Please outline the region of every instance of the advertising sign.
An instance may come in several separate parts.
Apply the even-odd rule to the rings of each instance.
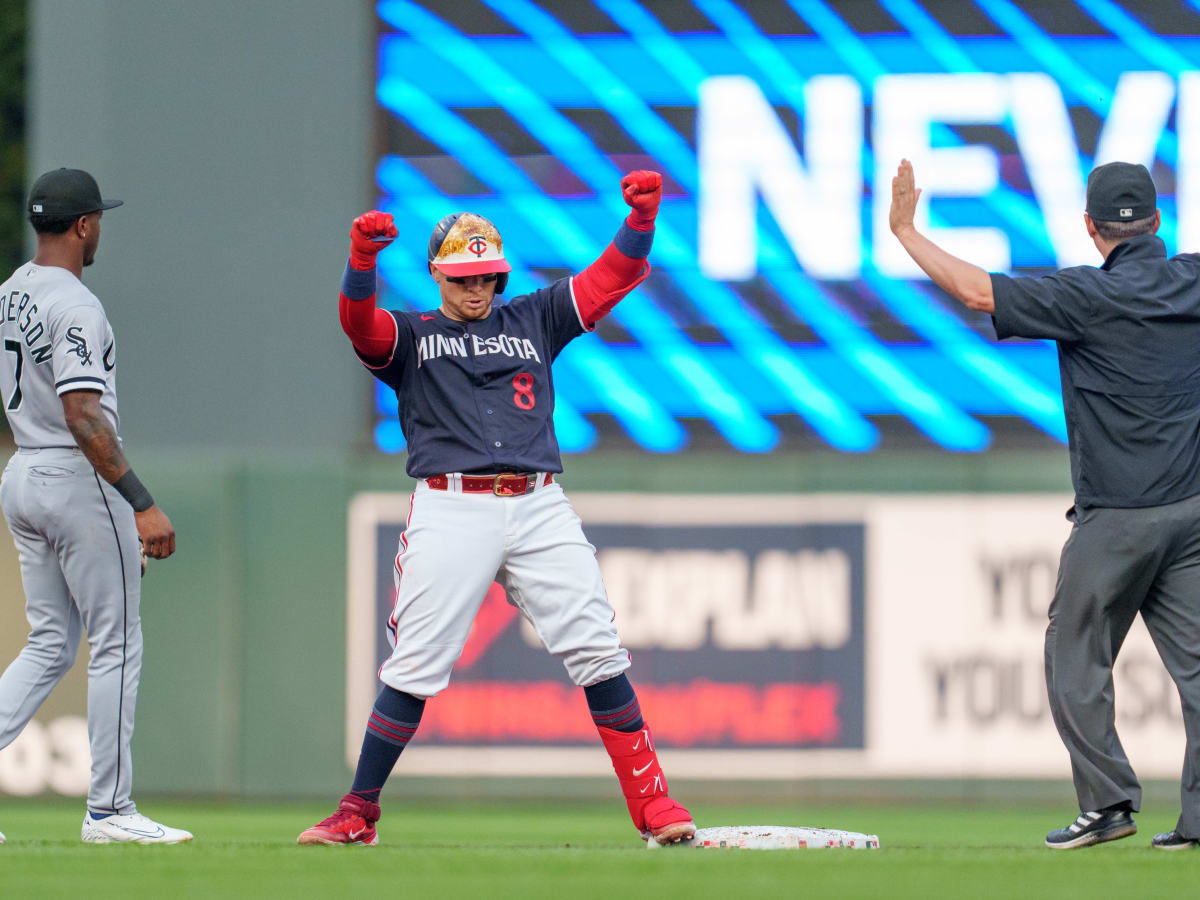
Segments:
[[[580,493],[571,499],[595,548],[644,713],[677,774],[698,778],[1068,776],[1067,759],[1049,716],[1042,667],[1042,643],[1061,545],[1069,530],[1067,497],[1038,495],[629,495]],[[607,768],[582,696],[496,584],[487,594],[448,689],[428,704],[420,731],[401,762],[408,774],[602,774]],[[407,494],[358,496],[351,508],[346,750],[351,767],[357,758],[364,720],[378,688],[374,673],[389,651],[381,629],[394,601],[392,564],[409,505]],[[1119,724],[1126,749],[1142,776],[1176,776],[1182,759],[1183,731],[1175,690],[1139,620],[1115,668]]]
[[[878,772],[927,776],[1069,776],[1067,757],[1051,721],[1044,679],[1043,642],[1061,547],[1071,528],[1064,516],[1070,497],[1004,497],[987,495],[880,500],[870,503],[872,612],[869,634],[870,769]],[[1141,776],[1179,777],[1184,741],[1179,699],[1139,617],[1119,655],[1115,669],[1117,725],[1127,754]]]

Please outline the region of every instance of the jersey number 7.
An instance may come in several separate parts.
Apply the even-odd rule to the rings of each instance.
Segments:
[[[23,355],[20,341],[5,339],[4,344],[6,351],[15,353],[16,357],[15,374],[15,389],[6,407],[10,412],[18,409],[22,401],[21,378],[23,366]]]

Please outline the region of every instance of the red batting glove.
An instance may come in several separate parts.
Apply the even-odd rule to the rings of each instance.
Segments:
[[[629,173],[622,178],[621,184],[624,200],[632,209],[626,221],[632,228],[643,231],[647,231],[653,228],[662,194],[662,178],[659,172],[645,170],[638,170]]]
[[[390,214],[373,210],[354,218],[350,234],[350,263],[353,269],[368,270],[374,268],[376,264],[375,258],[378,252],[391,242],[373,242],[370,238],[382,236],[394,239],[398,233]]]

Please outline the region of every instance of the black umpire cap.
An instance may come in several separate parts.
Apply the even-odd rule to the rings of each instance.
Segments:
[[[1086,198],[1086,211],[1090,219],[1107,222],[1134,221],[1154,216],[1156,209],[1156,190],[1149,172],[1144,165],[1121,162],[1112,162],[1095,168],[1088,176]]]
[[[122,205],[123,201],[112,199],[102,199],[97,182],[89,173],[76,169],[60,168],[41,175],[34,184],[30,193],[27,212],[31,216],[63,217],[84,215],[101,210],[106,210]]]

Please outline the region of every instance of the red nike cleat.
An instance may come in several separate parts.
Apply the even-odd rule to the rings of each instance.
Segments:
[[[641,814],[644,824],[642,835],[645,840],[654,839],[658,844],[663,845],[691,839],[695,835],[696,826],[689,811],[668,796],[658,796],[647,802],[641,809]]]
[[[378,845],[378,835],[374,824],[382,817],[379,805],[348,793],[341,800],[335,813],[300,834],[296,843],[303,845],[314,845],[357,844],[367,846]]]
[[[633,822],[644,840],[652,839],[663,845],[691,839],[695,835],[696,827],[689,812],[669,796],[665,777],[655,751],[651,734],[647,726],[633,733],[622,732],[603,726],[597,726],[602,740],[611,758]]]

